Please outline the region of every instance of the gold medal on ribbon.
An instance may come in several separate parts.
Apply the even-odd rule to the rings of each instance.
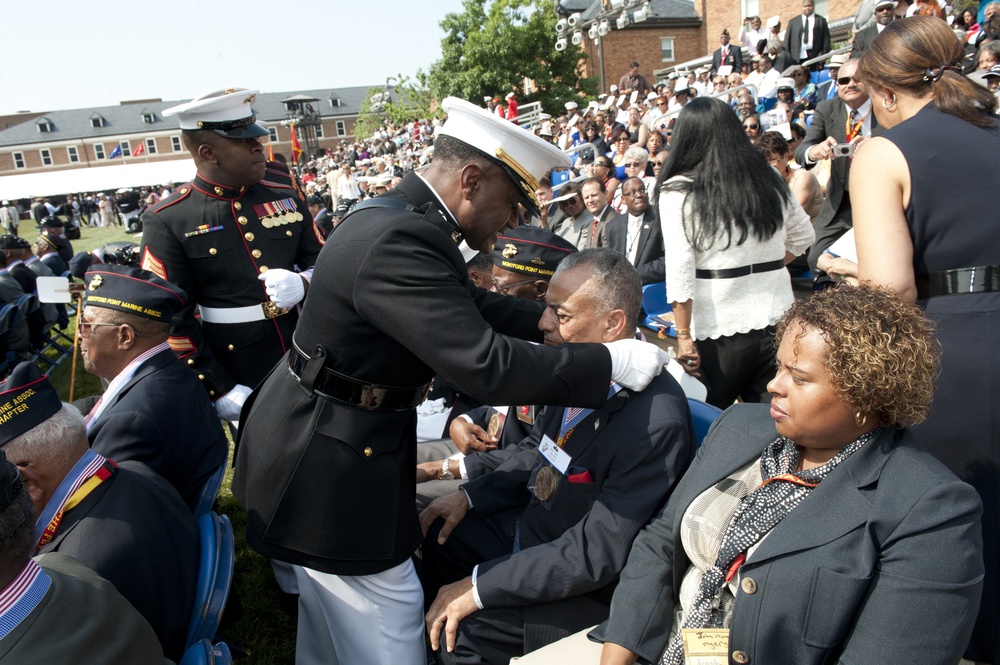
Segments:
[[[552,466],[546,465],[539,469],[535,479],[535,494],[538,499],[544,501],[550,500],[554,493],[558,484],[558,473]]]
[[[494,413],[490,419],[488,424],[487,431],[488,436],[496,438],[500,431],[503,421],[499,413]]]
[[[297,211],[293,214],[295,214],[295,221],[299,222],[303,221],[304,217],[300,212]]]

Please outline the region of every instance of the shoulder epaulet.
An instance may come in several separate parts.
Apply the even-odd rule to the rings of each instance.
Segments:
[[[157,203],[147,208],[147,212],[155,214],[187,198],[193,188],[191,183],[186,183],[173,192],[171,195],[161,200]]]

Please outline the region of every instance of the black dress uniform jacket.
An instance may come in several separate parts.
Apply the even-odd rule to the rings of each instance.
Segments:
[[[325,349],[325,367],[357,380],[395,387],[421,387],[439,372],[477,400],[500,404],[531,402],[598,407],[605,402],[610,378],[610,356],[601,345],[567,345],[554,350],[509,337],[539,340],[537,304],[488,292],[469,283],[464,259],[456,244],[462,239],[458,224],[441,206],[433,191],[417,174],[410,174],[386,197],[409,204],[413,210],[374,208],[358,211],[335,229],[318,260],[308,302],[294,336],[297,348],[310,357]],[[276,367],[244,408],[233,493],[247,508],[247,542],[263,555],[333,574],[365,575],[387,570],[406,560],[417,548],[421,535],[415,511],[416,411],[366,410],[307,393],[284,365]]]
[[[269,267],[303,271],[313,266],[322,244],[309,213],[284,165],[268,162],[265,179],[249,187],[231,188],[207,181],[199,175],[143,214],[142,266],[183,289],[190,296],[184,308],[175,315],[170,342],[176,354],[196,370],[213,399],[227,393],[237,382],[252,387],[258,384],[289,347],[298,316],[296,309],[274,319],[230,324],[200,323],[194,318],[195,306],[229,308],[259,305],[268,301],[264,285],[257,277]]]

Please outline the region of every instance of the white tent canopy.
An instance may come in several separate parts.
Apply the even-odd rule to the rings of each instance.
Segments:
[[[189,181],[194,177],[196,169],[192,158],[147,162],[121,163],[112,166],[92,167],[13,175],[0,177],[0,199],[15,200],[43,196],[52,196],[76,193],[116,190],[122,187],[136,187]]]

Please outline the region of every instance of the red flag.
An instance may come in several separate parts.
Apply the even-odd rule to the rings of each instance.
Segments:
[[[133,156],[139,156],[145,153],[145,147],[144,143],[140,142],[138,146],[134,152],[133,151]]]
[[[273,145],[272,145],[270,141],[268,143],[268,147],[269,161],[274,161]]]
[[[291,140],[293,156],[293,163],[297,163],[300,161],[303,151],[298,140],[295,125],[291,123],[290,127],[291,131]]]

